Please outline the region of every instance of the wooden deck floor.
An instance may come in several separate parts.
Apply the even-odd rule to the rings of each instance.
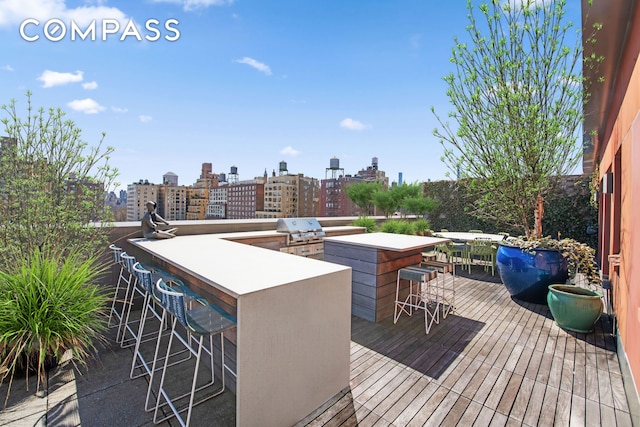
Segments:
[[[592,334],[568,333],[555,325],[547,306],[520,302],[511,299],[499,279],[482,274],[481,269],[472,277],[458,276],[456,280],[456,313],[442,320],[426,336],[422,311],[410,317],[404,314],[394,326],[392,319],[376,324],[352,317],[351,372],[350,388],[302,421],[299,426],[416,426],[427,425],[496,426],[509,425],[542,426],[605,425],[632,426],[616,354],[610,319],[604,314]]]

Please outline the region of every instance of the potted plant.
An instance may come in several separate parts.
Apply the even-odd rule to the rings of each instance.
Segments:
[[[97,280],[105,270],[103,265],[94,258],[83,260],[78,255],[60,256],[45,255],[37,248],[24,263],[13,271],[0,271],[0,383],[9,378],[8,399],[13,379],[17,375],[26,375],[28,388],[28,375],[37,373],[37,389],[46,383],[46,372],[68,349],[73,354],[73,362],[84,363],[95,348],[95,343],[102,338],[102,334],[106,329],[106,309],[109,298],[98,286]]]
[[[600,317],[603,311],[603,307],[602,294],[589,289],[574,285],[558,284],[553,284],[549,286],[549,292],[547,296],[548,305],[552,315],[557,325],[561,328],[580,333],[588,333],[592,331],[595,323]]]
[[[524,237],[516,238],[510,238],[504,243],[499,246],[496,257],[496,264],[502,281],[512,297],[526,301],[538,303],[546,303],[550,284],[563,284],[569,279],[575,280],[576,276],[584,278],[588,284],[595,287],[601,283],[599,268],[595,260],[595,250],[587,245],[570,238],[556,239],[548,237],[528,239]]]

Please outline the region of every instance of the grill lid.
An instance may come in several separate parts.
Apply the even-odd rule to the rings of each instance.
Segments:
[[[325,233],[316,218],[281,218],[277,220],[276,231],[286,233],[289,235],[289,239],[293,242],[298,242],[310,240],[316,240],[325,236]]]

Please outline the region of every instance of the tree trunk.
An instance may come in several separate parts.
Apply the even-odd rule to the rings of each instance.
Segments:
[[[542,220],[544,213],[544,200],[542,196],[538,195],[536,199],[536,205],[534,215],[534,238],[541,238],[543,234],[542,224]]]

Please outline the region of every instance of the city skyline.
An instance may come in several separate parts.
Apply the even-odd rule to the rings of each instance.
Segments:
[[[442,118],[451,110],[442,77],[454,69],[449,60],[455,37],[466,39],[467,12],[465,2],[439,2],[434,0],[354,1],[163,0],[134,1],[112,0],[11,0],[0,3],[0,33],[4,54],[0,62],[1,105],[17,99],[19,112],[25,113],[26,91],[31,90],[35,107],[60,107],[83,130],[82,138],[94,146],[106,131],[104,144],[116,147],[110,163],[120,170],[117,190],[141,179],[159,183],[166,172],[177,173],[183,186],[196,182],[202,162],[212,162],[214,173],[228,173],[231,166],[237,166],[241,180],[277,171],[280,160],[287,162],[289,172],[323,179],[331,158],[337,157],[346,174],[355,174],[375,157],[392,182],[402,173],[404,182],[446,179],[447,168],[440,160],[443,148],[431,132],[438,125],[430,109],[432,105]],[[579,25],[580,4],[573,2],[567,6],[568,17]],[[114,25],[120,25],[120,32],[110,32]]]
[[[224,182],[228,184],[230,175],[232,175],[232,167],[237,173],[237,181],[249,181],[262,178],[266,172],[267,177],[282,175],[301,175],[321,181],[325,179],[331,179],[333,171],[337,173],[336,177],[345,176],[350,176],[354,177],[372,167],[375,159],[376,163],[379,159],[375,156],[370,159],[368,164],[361,166],[355,170],[350,172],[343,168],[340,163],[338,168],[333,167],[336,166],[329,160],[336,161],[335,157],[327,160],[327,165],[325,172],[322,176],[313,176],[302,171],[292,171],[288,170],[288,163],[284,161],[287,170],[280,170],[283,161],[279,162],[276,166],[270,169],[267,168],[260,173],[251,175],[240,175],[240,172],[235,165],[231,165],[226,171],[217,172],[214,168],[212,174],[220,175],[224,174]],[[192,182],[184,182],[179,175],[172,171],[167,171],[160,173],[157,171],[153,171],[153,178],[143,177],[137,180],[122,185],[118,189],[126,190],[127,184],[138,184],[142,183],[155,184],[163,184],[166,176],[170,177],[177,180],[179,186],[193,186],[202,173],[202,165],[209,162],[204,161],[203,163],[196,165],[199,169],[198,177]],[[399,176],[393,177],[389,177],[381,167],[379,170],[385,173],[390,182],[398,182]],[[176,185],[172,181],[171,184]],[[403,177],[403,182],[406,182]]]

